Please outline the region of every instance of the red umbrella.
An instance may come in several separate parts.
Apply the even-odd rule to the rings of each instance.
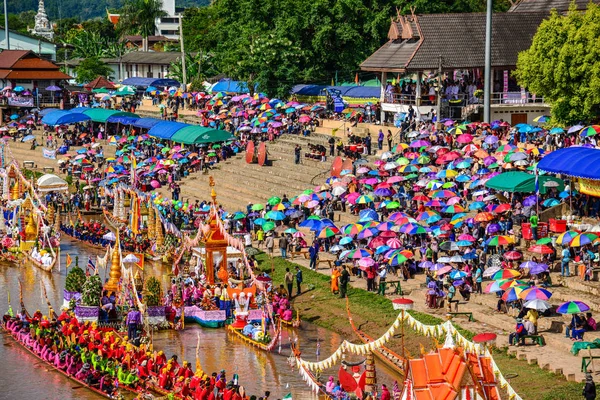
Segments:
[[[501,213],[505,212],[511,209],[511,205],[506,203],[505,204],[501,204],[496,207],[493,211],[493,212],[498,214]]]
[[[551,254],[555,252],[548,246],[546,245],[534,245],[529,248],[528,251],[536,253],[545,254]]]
[[[516,251],[509,251],[504,254],[504,258],[507,260],[518,260],[522,258],[522,254],[520,252]]]
[[[414,201],[428,202],[430,200],[427,196],[423,195],[418,195],[414,197],[413,198]]]
[[[476,343],[482,343],[491,342],[495,340],[496,340],[497,336],[495,333],[491,333],[487,332],[488,333],[482,333],[478,334],[473,337],[473,341]]]

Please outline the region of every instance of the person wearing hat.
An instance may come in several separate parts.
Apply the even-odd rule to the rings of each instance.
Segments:
[[[521,318],[517,318],[516,321],[515,332],[511,333],[509,336],[509,345],[516,345],[518,346],[524,343],[523,342],[522,336],[523,338],[527,333],[523,324],[523,320]]]
[[[588,400],[592,400],[596,399],[596,387],[595,383],[591,374],[587,373],[586,376],[585,386],[584,386],[582,394],[585,399]]]

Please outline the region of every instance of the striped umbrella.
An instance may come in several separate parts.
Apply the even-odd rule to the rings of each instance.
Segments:
[[[538,299],[543,300],[549,300],[552,295],[552,293],[545,289],[537,287],[531,287],[521,292],[519,296],[522,299],[526,301]]]
[[[594,234],[588,233],[582,233],[573,238],[573,239],[570,244],[570,247],[579,247],[592,243],[596,238],[597,240],[598,236]]]
[[[364,226],[360,224],[350,224],[345,226],[344,226],[342,230],[347,235],[355,236],[356,235],[364,229]]]
[[[363,248],[359,248],[359,249],[350,250],[348,254],[347,253],[347,258],[358,259],[365,257],[370,257],[372,254],[372,252],[368,250]]]
[[[493,280],[508,279],[516,278],[517,277],[521,275],[521,273],[515,270],[509,269],[502,269],[494,274],[492,277]]]
[[[514,301],[519,300],[519,294],[523,292],[527,287],[528,286],[514,286],[507,289],[503,295],[502,294],[502,299],[507,302],[510,302]]]
[[[506,236],[498,235],[499,236],[494,236],[488,240],[487,244],[489,245],[487,246],[493,246],[506,245],[514,243],[514,241],[510,236]]]
[[[504,258],[507,260],[518,260],[522,258],[522,253],[521,253],[517,251],[509,251],[505,253],[504,254]]]
[[[557,243],[564,246],[569,245],[574,238],[578,235],[578,232],[572,231],[566,231],[558,236],[556,240]],[[536,241],[536,244],[546,244],[544,243],[537,243]]]
[[[452,214],[461,213],[465,211],[464,208],[457,204],[456,204],[445,207],[442,211],[443,213],[447,213]]]
[[[402,245],[402,243],[396,238],[392,238],[388,240],[387,239],[386,245],[393,249],[399,249]]]
[[[407,261],[408,259],[404,255],[399,252],[395,254],[388,260],[388,264],[395,266],[399,265]]]
[[[366,204],[371,203],[373,202],[373,198],[369,196],[365,195],[361,195],[363,196],[359,196],[356,201],[356,204]]]
[[[584,312],[589,310],[591,308],[586,304],[579,301],[569,301],[560,305],[556,310],[557,313],[564,314],[574,314]]]
[[[507,280],[502,280],[500,284],[500,288],[503,290],[507,290],[512,287],[517,286],[527,286],[528,288],[528,281],[515,279],[505,279]]]
[[[340,233],[340,230],[336,227],[326,227],[320,231],[318,235],[319,238],[325,238],[332,237]]]

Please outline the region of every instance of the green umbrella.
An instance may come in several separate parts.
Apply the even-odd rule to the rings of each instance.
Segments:
[[[389,202],[386,206],[387,209],[395,209],[400,207],[400,203],[395,201]]]
[[[274,196],[269,199],[268,199],[267,203],[272,206],[279,204],[281,202],[281,198],[277,197],[278,196]]]
[[[259,211],[264,209],[265,208],[263,204],[254,204],[251,209],[254,211]]]
[[[262,225],[262,229],[266,232],[274,229],[275,227],[275,223],[271,221],[267,221]]]
[[[233,219],[235,220],[239,220],[245,218],[245,214],[241,212],[236,212],[234,215]]]
[[[548,237],[544,237],[546,238],[542,238],[536,241],[536,244],[540,245],[544,245],[552,242],[552,239]]]
[[[315,190],[310,189],[306,189],[306,190],[302,192],[302,194],[309,195],[315,192],[313,191]]]

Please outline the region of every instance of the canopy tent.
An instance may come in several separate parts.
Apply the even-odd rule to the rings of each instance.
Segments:
[[[46,174],[42,176],[37,180],[38,191],[42,192],[59,191],[64,191],[68,190],[68,185],[66,181],[57,176],[53,174]]]
[[[132,113],[108,109],[96,108],[86,110],[84,113],[90,117],[93,122],[106,123],[108,119],[113,116],[119,116],[138,117],[137,115]]]
[[[146,78],[140,77],[132,77],[124,80],[122,82],[123,85],[126,85],[138,87],[145,87],[152,86],[156,87],[161,86],[159,87],[174,86],[180,86],[180,84],[177,80],[171,79]]]
[[[42,119],[42,123],[50,126],[65,125],[72,124],[78,122],[87,121],[91,119],[88,115],[81,113],[75,113],[59,110],[48,113]]]
[[[595,180],[600,180],[600,150],[592,148],[576,147],[570,147],[555,151],[544,156],[536,167],[540,170],[557,174],[564,174],[564,175]]]
[[[178,143],[189,144],[212,143],[225,141],[230,139],[234,136],[226,131],[194,125],[190,125],[176,132],[171,138],[171,140]]]
[[[69,112],[74,113],[82,113],[91,109],[90,107],[76,107],[74,108],[69,110]]]
[[[170,140],[176,132],[186,127],[191,126],[183,123],[166,121],[161,121],[152,127],[148,132],[149,135],[153,137]]]
[[[131,124],[134,126],[139,128],[148,129],[152,128],[152,127],[161,122],[163,122],[163,120],[152,118],[140,118]]]
[[[108,123],[119,123],[125,125],[130,125],[139,119],[140,118],[122,115],[112,115],[114,116],[110,116],[107,120]]]
[[[513,171],[500,174],[488,180],[484,186],[501,191],[528,193],[532,193],[535,192],[535,175],[519,171]],[[550,187],[555,187],[560,192],[564,190],[564,183],[561,179],[551,176],[541,175],[543,176],[538,176],[539,188],[539,192],[544,195]]]
[[[325,89],[339,90],[341,96],[345,97],[360,98],[379,98],[381,89],[380,87],[368,86],[358,86],[354,85],[350,86],[332,86],[322,85],[301,84],[293,86],[290,94],[304,96],[317,96],[322,95],[322,91]]]

